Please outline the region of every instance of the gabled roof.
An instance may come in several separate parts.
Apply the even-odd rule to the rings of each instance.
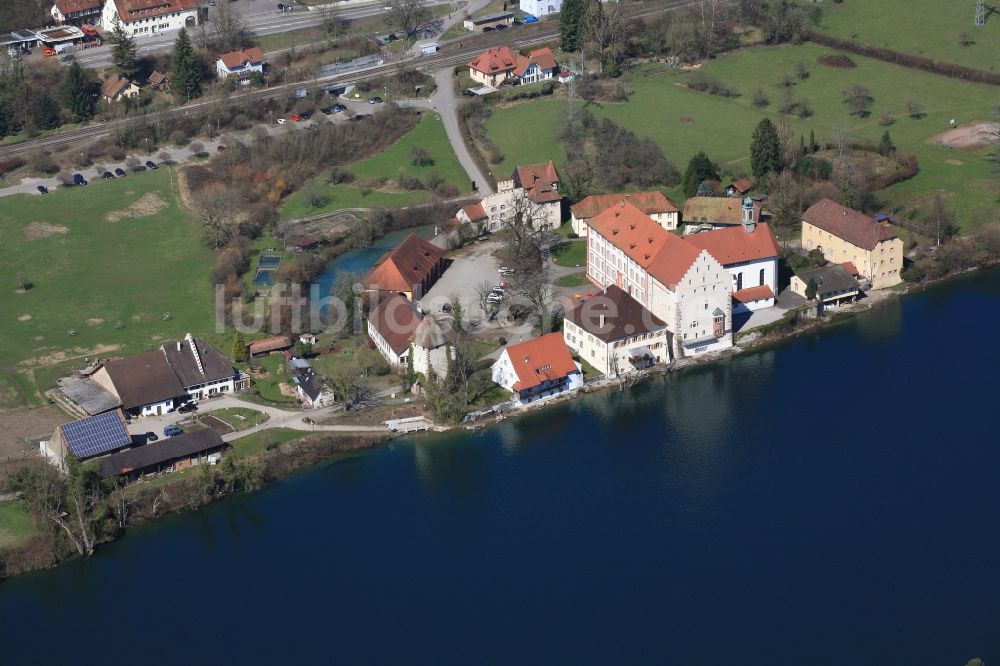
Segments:
[[[387,291],[404,292],[413,292],[415,285],[421,285],[433,272],[444,256],[444,250],[429,242],[411,233],[400,245],[385,254],[368,274],[365,281],[368,288]]]
[[[666,328],[666,324],[650,312],[617,285],[612,285],[596,295],[581,302],[568,314],[567,318],[582,329],[605,342],[657,331]]]
[[[852,262],[842,262],[841,265],[850,276],[854,277],[860,277],[860,273]]]
[[[309,400],[314,402],[321,396],[325,389],[323,379],[310,368],[307,371],[297,376],[295,380]]]
[[[423,318],[412,302],[398,293],[394,293],[380,301],[374,310],[369,314],[368,323],[382,337],[397,356],[406,351],[420,322]]]
[[[135,356],[106,362],[104,368],[111,380],[115,390],[125,409],[131,409],[161,402],[185,395],[185,390],[167,361],[162,351],[156,350]]]
[[[439,347],[447,343],[447,338],[445,333],[436,321],[433,316],[424,316],[416,328],[413,334],[413,344],[429,350]]]
[[[477,221],[489,218],[481,201],[473,204],[466,205],[462,209],[468,217],[470,221]]]
[[[744,303],[750,303],[757,300],[772,298],[775,296],[769,285],[762,285],[748,288],[732,292],[732,296],[733,300]]]
[[[188,432],[153,443],[149,443],[108,457],[101,461],[101,476],[106,478],[137,470],[142,470],[149,467],[210,452],[226,446],[219,434],[209,428]]]
[[[170,75],[169,73],[162,73],[156,70],[154,70],[149,76],[147,80],[152,85],[157,86],[169,83]]]
[[[55,7],[64,15],[90,10],[100,9],[102,5],[102,0],[55,0]]]
[[[546,163],[517,166],[512,176],[515,186],[525,189],[528,198],[537,203],[547,203],[561,200],[557,190],[560,177],[553,162],[550,160]]]
[[[291,339],[287,336],[274,336],[248,343],[248,350],[250,354],[255,354],[280,350],[291,347]]]
[[[753,183],[746,177],[742,177],[737,180],[732,182],[731,186],[737,194],[743,195],[751,191],[753,187]]]
[[[554,332],[516,344],[510,345],[505,349],[518,379],[512,387],[514,391],[520,391],[536,387],[546,381],[559,379],[579,370],[578,369],[560,332]]]
[[[131,445],[133,441],[127,430],[125,418],[121,410],[114,410],[61,425],[58,429],[70,452],[80,460],[84,460]]]
[[[742,201],[735,197],[697,197],[689,197],[685,203],[683,214],[684,221],[688,223],[695,222],[736,225],[740,225],[742,221]],[[754,203],[755,219],[759,219],[760,204]]]
[[[126,89],[132,82],[127,78],[119,75],[111,77],[104,82],[101,87],[101,94],[110,99],[114,99]]]
[[[249,64],[260,64],[264,62],[264,56],[262,51],[257,46],[245,49],[221,54],[220,57],[227,69],[232,70],[243,67]]]
[[[194,338],[186,338],[185,340],[167,343],[161,347],[167,361],[185,388],[200,384],[228,379],[237,375],[229,359],[202,339]]]
[[[894,239],[896,235],[861,212],[843,206],[825,197],[810,207],[803,215],[803,220],[853,245],[868,250],[874,249],[879,242]]]
[[[516,67],[518,57],[513,50],[506,46],[500,46],[488,50],[478,55],[470,61],[468,66],[472,69],[490,75],[511,71]]]
[[[711,230],[686,236],[685,240],[697,247],[708,251],[723,266],[739,263],[775,258],[781,253],[773,232],[766,223],[756,224],[752,232],[746,231],[742,226]]]
[[[525,72],[532,64],[536,64],[543,70],[555,69],[557,65],[550,48],[546,47],[529,52],[528,57],[518,54],[515,68],[513,73],[517,76],[522,76]]]
[[[671,212],[679,212],[676,204],[659,191],[650,191],[619,194],[590,195],[571,207],[572,215],[578,219],[587,219],[624,200],[632,204],[645,214],[650,215]]]
[[[817,294],[822,298],[829,294],[837,292],[847,292],[860,290],[859,281],[849,274],[843,265],[834,264],[825,266],[801,273],[797,276],[807,285],[812,279],[815,283],[817,288]]]
[[[197,9],[199,0],[112,0],[114,4],[118,14],[122,22],[129,22],[142,20],[176,12]]]

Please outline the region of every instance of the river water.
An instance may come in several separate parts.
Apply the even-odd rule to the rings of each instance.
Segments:
[[[264,490],[139,528],[85,560],[0,585],[0,664],[67,663],[600,664],[963,664],[974,656],[1000,663],[1000,447],[991,415],[997,403],[999,271],[969,277],[777,347],[678,373],[626,391],[587,396],[484,431],[405,440],[299,474]]]

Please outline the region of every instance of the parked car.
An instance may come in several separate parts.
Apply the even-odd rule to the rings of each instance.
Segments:
[[[369,116],[361,114],[359,114],[352,116],[351,120],[356,121],[362,121]]]
[[[482,32],[485,33],[493,32],[494,29],[492,27],[488,26],[483,28],[482,27]]]
[[[164,436],[171,437],[179,435],[183,433],[183,431],[180,427],[175,424],[172,424],[165,427],[163,432]]]
[[[196,404],[192,402],[188,402],[183,404],[177,409],[178,413],[186,414],[192,412],[197,411],[198,408]]]
[[[538,18],[532,15],[525,15],[522,20],[526,24],[532,23],[536,23],[540,20]]]
[[[48,188],[44,186],[40,185],[38,185],[36,189],[41,194],[47,194],[48,192]]]
[[[126,171],[124,169],[120,168],[116,168],[114,172],[117,177],[126,177],[127,175]]]
[[[306,120],[310,118],[313,114],[313,113],[314,112],[306,110],[308,111],[304,111],[299,114],[302,120]]]
[[[144,165],[149,169],[153,170],[158,169],[158,167],[156,163],[151,160],[147,160]]]
[[[382,103],[383,101],[382,97],[377,96],[373,96],[368,99],[369,104],[375,104]]]
[[[147,432],[145,436],[147,441],[147,442],[151,442],[158,441],[158,436],[153,432]]]
[[[465,89],[462,91],[462,95],[468,97],[474,97],[477,95],[470,89]]]
[[[495,26],[495,30],[499,31],[507,29],[508,26],[504,24],[497,24],[499,25]]]
[[[524,24],[524,21],[521,20],[517,18],[514,18],[512,22],[512,26],[519,26]]]
[[[43,47],[42,51],[43,55],[43,57],[48,57],[55,56],[56,52],[54,48],[48,47]]]
[[[486,297],[487,303],[500,303],[502,300],[502,296],[492,293]]]
[[[65,54],[67,55],[63,55],[60,59],[62,62],[67,63],[71,62],[75,59],[73,55],[71,54]]]
[[[333,106],[333,110],[335,113],[344,111],[347,109],[346,105],[339,103],[338,103]]]
[[[290,119],[294,122],[299,122],[303,119],[302,118],[299,114],[294,113],[290,115]]]
[[[106,171],[102,173],[102,178],[106,180],[111,180],[115,179],[115,176],[110,171]]]
[[[334,112],[332,107],[322,107],[324,108],[320,108],[320,112],[324,114],[325,115],[330,115]]]
[[[389,43],[397,41],[398,39],[397,35],[394,33],[390,33],[385,38],[387,43]]]
[[[73,177],[73,181],[75,185],[80,186],[86,186],[87,182],[85,178],[80,173],[76,173]]]

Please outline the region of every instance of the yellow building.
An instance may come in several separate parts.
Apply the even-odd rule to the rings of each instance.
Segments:
[[[811,206],[803,215],[801,238],[802,247],[805,251],[820,250],[827,261],[838,264],[851,263],[863,279],[871,283],[871,289],[881,289],[894,286],[902,281],[900,274],[903,267],[903,242],[887,228],[879,224],[863,213],[840,205],[828,199],[824,199]]]

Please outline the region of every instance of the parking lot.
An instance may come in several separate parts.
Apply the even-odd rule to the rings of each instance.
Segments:
[[[462,305],[466,320],[478,319],[485,320],[485,314],[480,306],[476,286],[485,281],[490,281],[492,286],[500,282],[501,278],[498,272],[499,264],[493,254],[500,246],[500,242],[487,240],[474,243],[465,247],[454,257],[451,265],[422,299],[420,303],[422,307],[436,314],[440,314],[442,305],[451,301],[452,297],[457,297]]]

